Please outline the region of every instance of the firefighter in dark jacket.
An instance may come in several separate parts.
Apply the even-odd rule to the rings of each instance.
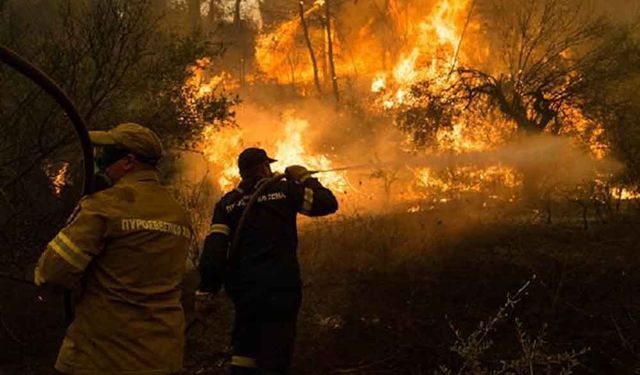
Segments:
[[[238,164],[242,180],[237,188],[223,196],[215,208],[210,232],[206,239],[200,261],[201,286],[196,293],[196,312],[203,319],[211,312],[213,299],[223,285],[235,305],[235,319],[232,336],[233,353],[230,365],[230,374],[287,374],[294,344],[297,317],[301,301],[301,283],[297,252],[298,243],[296,217],[298,213],[310,216],[321,216],[333,213],[339,208],[336,199],[331,191],[324,187],[303,166],[290,166],[285,171],[286,179],[275,179],[269,163],[276,161],[268,157],[264,149],[248,148],[239,155]],[[265,184],[250,210],[245,210],[255,191]],[[246,216],[237,238],[236,245],[230,249],[242,215]]]

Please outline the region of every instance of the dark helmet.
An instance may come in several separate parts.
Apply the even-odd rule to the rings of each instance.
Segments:
[[[252,147],[246,149],[241,152],[238,158],[238,167],[241,172],[249,170],[254,167],[261,164],[266,162],[271,163],[278,161],[272,158],[267,155],[266,151],[260,148]]]

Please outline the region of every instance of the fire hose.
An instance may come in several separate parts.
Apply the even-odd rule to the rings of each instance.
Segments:
[[[232,240],[229,249],[227,266],[232,267],[237,264],[241,258],[242,254],[238,249],[239,242],[241,233],[244,228],[247,219],[259,197],[265,190],[273,184],[282,180],[286,175],[277,172],[273,177],[268,178],[258,182],[257,188],[251,196],[246,207],[245,207],[239,220]]]
[[[252,194],[239,220],[230,245],[228,254],[228,266],[232,266],[240,259],[242,254],[237,250],[241,232],[245,225],[246,220],[252,210],[260,195],[269,187],[285,178],[285,174],[281,173],[275,173],[272,177],[264,179],[257,184],[257,189]],[[369,164],[361,164],[363,165],[358,165],[322,170],[316,170],[308,171],[310,175],[361,168],[369,167]]]
[[[82,183],[82,195],[91,194],[93,187],[94,166],[93,159],[93,151],[86,124],[73,102],[54,80],[47,76],[46,74],[13,51],[5,46],[0,45],[0,60],[36,84],[44,91],[53,98],[60,107],[64,110],[72,124],[80,142],[82,148],[83,158],[84,179]],[[74,318],[74,309],[71,292],[67,291],[64,295],[64,305],[65,321],[68,326]]]

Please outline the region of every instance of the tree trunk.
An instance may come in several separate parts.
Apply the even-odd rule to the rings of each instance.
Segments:
[[[199,30],[201,26],[201,15],[200,6],[201,0],[188,0],[188,6],[189,18],[190,24],[193,30]]]
[[[327,46],[328,44],[326,38],[326,32],[324,32],[323,35],[324,37],[322,45],[322,49],[321,53],[322,59],[321,58],[322,78],[324,85],[328,84],[329,80],[328,65],[328,57]],[[324,29],[324,20],[322,20],[322,26]]]
[[[206,17],[206,24],[205,26],[207,31],[210,32],[214,31],[217,18],[216,5],[216,0],[209,0],[209,9],[208,13]]]
[[[240,28],[241,16],[241,1],[243,0],[235,0],[234,12],[234,16],[233,20],[234,24],[238,29]]]
[[[167,10],[167,5],[168,0],[153,0],[152,3],[152,8],[156,13],[161,15],[165,15]]]
[[[331,28],[331,21],[330,0],[325,0],[325,23],[327,39],[328,49],[328,55],[329,65],[334,96],[336,103],[339,103],[340,99],[337,77],[334,60],[333,48]]]
[[[310,38],[306,21],[304,15],[304,0],[299,0],[299,11],[300,19],[303,30],[306,43],[309,53],[310,58],[312,63],[314,78],[314,82],[319,95],[322,95],[322,92],[318,74],[318,69],[317,62]]]
[[[246,51],[250,45],[248,31],[242,21],[241,8],[242,0],[235,0],[234,4],[233,23],[235,30],[235,42],[239,48],[240,54],[240,59],[239,63],[240,71],[240,86],[245,88],[246,62],[250,57],[250,52]]]
[[[385,0],[382,13],[383,21],[388,28],[393,28],[393,24],[390,20],[390,0]],[[392,64],[390,56],[390,47],[383,45],[381,45],[383,51],[382,58],[382,65],[384,71],[388,71],[388,67]],[[388,40],[389,29],[386,29],[383,35],[384,36],[383,40],[386,41]],[[395,33],[392,34],[395,35]]]
[[[245,87],[246,79],[245,81],[246,75],[246,61],[244,57],[240,57],[240,65],[239,69],[240,77],[240,84],[241,88],[244,88]],[[244,52],[243,51],[243,56],[244,56]]]
[[[296,86],[295,69],[295,65],[292,59],[291,58],[291,54],[287,54],[287,59],[290,70],[290,84],[292,89],[292,93],[295,94],[296,92]]]
[[[546,202],[547,220],[547,225],[551,225],[552,223],[552,192],[553,188],[549,187],[545,195]]]

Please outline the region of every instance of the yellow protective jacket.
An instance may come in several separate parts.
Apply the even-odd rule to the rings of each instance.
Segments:
[[[114,375],[119,374],[170,374],[182,370],[184,339],[184,314],[180,303],[181,287],[192,230],[186,213],[160,184],[156,171],[141,171],[126,175],[112,187],[84,198],[69,223],[49,244],[39,260],[34,276],[37,284],[46,283],[69,286],[80,280],[83,292],[76,306],[75,319],[69,327],[61,347],[55,367],[59,371],[70,374]]]

